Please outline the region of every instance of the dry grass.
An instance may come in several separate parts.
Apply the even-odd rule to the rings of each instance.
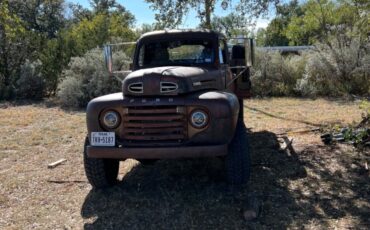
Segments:
[[[247,229],[295,228],[322,229],[333,228],[346,229],[369,228],[370,198],[369,173],[363,170],[363,164],[370,157],[368,152],[359,152],[348,146],[324,146],[319,142],[318,134],[310,133],[299,134],[292,132],[287,135],[294,138],[293,149],[284,151],[279,148],[279,133],[290,131],[303,130],[334,122],[348,123],[361,117],[356,103],[320,100],[304,100],[284,98],[265,100],[252,99],[245,103],[246,125],[251,128],[250,136],[253,152],[253,171],[251,181],[247,187],[233,192],[223,181],[224,176],[221,163],[215,159],[180,160],[176,161],[165,160],[146,167],[131,159],[121,163],[120,176],[124,180],[116,186],[106,191],[93,191],[87,182],[83,170],[81,150],[85,134],[85,113],[66,111],[56,107],[47,108],[44,104],[14,106],[0,105],[0,182],[0,229],[82,229]],[[255,222],[247,222],[243,220],[241,212],[245,202],[250,195],[256,197],[263,203],[260,217]],[[53,169],[47,169],[47,164],[61,158],[66,158],[67,162]],[[51,181],[62,181],[57,184]]]
[[[329,125],[336,124],[340,124],[344,125],[361,121],[361,111],[357,103],[346,101],[334,101],[323,99],[318,99],[314,100],[310,99],[278,98],[273,98],[269,99],[257,99],[249,100],[244,103],[246,114],[245,121],[248,127],[250,127],[252,132],[267,130],[276,134],[287,132],[289,136],[293,136],[295,140],[295,147],[299,149],[298,143],[302,142],[305,147],[308,143],[313,144],[321,143],[320,136],[313,133],[304,133],[304,135],[297,134],[297,132],[320,128]]]

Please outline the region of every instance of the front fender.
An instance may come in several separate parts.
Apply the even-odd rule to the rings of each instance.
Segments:
[[[99,117],[101,112],[105,110],[106,109],[113,109],[120,113],[122,107],[123,101],[124,98],[122,93],[113,93],[115,94],[111,94],[99,97],[92,100],[88,103],[86,111],[86,121],[89,140],[90,140],[90,134],[92,131],[97,132],[101,131],[105,131],[100,125]]]

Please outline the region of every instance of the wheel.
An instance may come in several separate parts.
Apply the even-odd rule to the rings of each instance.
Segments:
[[[85,173],[89,182],[93,187],[98,189],[101,188],[105,188],[113,185],[117,182],[117,178],[119,169],[119,160],[110,159],[88,158],[86,148],[89,144],[89,140],[86,136],[84,147],[84,163]]]
[[[244,124],[243,119],[238,119],[236,130],[233,138],[229,146],[229,151],[226,157],[225,162],[227,178],[228,182],[232,185],[241,185],[247,183],[249,179],[250,173],[250,149],[245,125]]]

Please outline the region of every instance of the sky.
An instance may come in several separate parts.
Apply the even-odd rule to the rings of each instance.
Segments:
[[[136,27],[140,27],[143,23],[150,24],[155,23],[155,12],[149,6],[151,5],[142,0],[117,0],[117,2],[124,6],[128,10],[135,16],[136,20]],[[194,10],[189,12],[189,13],[184,19],[182,24],[179,28],[194,28],[198,26],[200,22],[199,18],[196,17],[196,13]],[[214,14],[218,16],[224,16],[230,13],[232,10],[223,10],[220,5],[216,7]],[[263,28],[267,27],[269,20],[267,19],[258,19],[257,22],[256,28]],[[85,7],[90,7],[89,0],[70,0],[70,2],[78,3]]]

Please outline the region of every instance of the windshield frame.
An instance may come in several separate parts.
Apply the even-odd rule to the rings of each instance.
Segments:
[[[191,66],[210,67],[214,67],[218,65],[219,59],[217,38],[201,36],[200,37],[178,36],[170,36],[166,37],[161,38],[163,39],[158,38],[152,39],[145,39],[145,41],[138,42],[137,46],[136,47],[134,58],[134,70],[142,69],[159,67],[168,66]],[[162,42],[169,42],[167,43],[180,41],[182,40],[188,40],[186,41],[193,40],[197,41],[202,40],[206,40],[210,42],[210,46],[212,47],[212,50],[214,57],[212,61],[208,63],[194,63],[190,64],[182,63],[172,63],[168,65],[148,65],[140,66],[139,63],[140,50],[141,50],[143,46],[151,43]]]

